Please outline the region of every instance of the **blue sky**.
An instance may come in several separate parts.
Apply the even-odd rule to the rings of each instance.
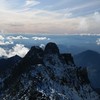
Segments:
[[[5,32],[6,33],[10,32],[17,33],[40,33],[63,34],[70,33],[68,34],[75,33],[95,33],[100,33],[100,0],[0,0],[0,28],[1,32]]]

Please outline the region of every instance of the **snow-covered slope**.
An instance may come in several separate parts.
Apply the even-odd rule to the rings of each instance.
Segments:
[[[15,67],[9,75],[9,76],[5,78],[1,85],[1,93],[0,100],[100,100],[100,98],[98,94],[91,88],[90,83],[88,77],[86,68],[80,68],[75,65],[72,58],[71,54],[60,54],[59,50],[56,44],[54,43],[48,43],[46,46],[44,52],[41,48],[37,47],[32,47],[30,51],[28,53]]]

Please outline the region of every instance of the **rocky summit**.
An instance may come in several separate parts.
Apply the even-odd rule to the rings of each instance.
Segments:
[[[47,44],[44,50],[41,48],[37,46],[33,46],[24,58],[23,58],[16,64],[15,65],[10,73],[4,77],[1,78],[0,89],[0,100],[100,100],[100,96],[92,89],[91,84],[88,78],[88,76],[87,69],[85,68],[77,67],[79,66],[75,65],[72,55],[68,53],[61,54],[58,47],[55,43],[51,43],[51,42]]]

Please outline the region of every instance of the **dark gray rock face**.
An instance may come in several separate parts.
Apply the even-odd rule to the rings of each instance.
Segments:
[[[74,62],[72,55],[69,53],[60,54],[62,55],[62,57],[68,65],[72,64],[75,65]]]
[[[30,65],[35,64],[37,64],[42,63],[43,55],[44,55],[44,51],[42,50],[43,49],[37,46],[33,46],[33,48],[32,46],[30,50],[23,59],[27,60],[25,62],[31,63],[30,64]]]
[[[45,54],[59,54],[59,50],[57,45],[54,43],[51,42],[47,44],[44,51]]]

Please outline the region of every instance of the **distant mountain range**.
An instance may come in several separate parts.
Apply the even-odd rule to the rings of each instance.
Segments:
[[[97,52],[91,50],[87,50],[74,56],[75,60],[75,63],[82,66],[87,66],[91,67],[100,66],[100,54]]]
[[[33,46],[25,56],[25,57],[21,59],[18,56],[17,62],[14,62],[14,65],[9,73],[3,77],[0,78],[0,100],[100,100],[100,98],[99,94],[95,92],[93,88],[91,87],[90,82],[88,77],[88,73],[86,68],[84,67],[78,67],[74,62],[72,55],[69,53],[63,53],[65,54],[60,53],[58,46],[54,43],[51,42],[47,44],[44,50],[41,48],[37,46]]]
[[[87,67],[89,76],[89,80],[90,79],[93,86],[93,87],[98,88],[100,88],[100,54],[97,52],[90,50],[86,50],[88,51],[85,51],[74,56],[74,60],[76,64],[76,65],[80,66]]]

